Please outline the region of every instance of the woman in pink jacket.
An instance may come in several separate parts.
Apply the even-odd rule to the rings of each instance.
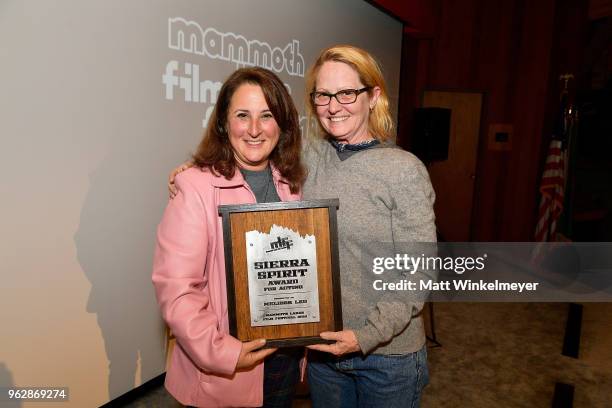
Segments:
[[[222,86],[206,132],[193,158],[195,166],[175,177],[180,193],[169,202],[158,229],[158,238],[154,260],[153,281],[163,317],[177,339],[165,380],[166,389],[182,404],[201,407],[260,406],[264,403],[264,360],[267,356],[265,376],[296,378],[296,357],[269,374],[267,362],[275,360],[274,349],[260,349],[266,343],[263,339],[243,343],[229,334],[222,226],[217,209],[218,205],[295,200],[300,199],[300,188],[305,178],[305,171],[300,160],[300,135],[298,114],[285,86],[272,72],[261,68],[246,68],[235,71]],[[266,393],[276,392],[266,389]]]

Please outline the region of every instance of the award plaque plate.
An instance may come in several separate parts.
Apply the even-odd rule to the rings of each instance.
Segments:
[[[231,334],[243,342],[263,338],[267,339],[266,347],[278,347],[304,345],[327,342],[319,337],[320,332],[342,330],[341,298],[338,259],[336,212],[338,199],[219,206],[219,212],[222,216],[223,225],[229,324]]]

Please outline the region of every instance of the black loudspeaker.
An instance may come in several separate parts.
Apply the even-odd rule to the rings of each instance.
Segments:
[[[426,164],[436,161],[443,161],[448,159],[450,132],[451,109],[441,108],[416,108],[414,112],[414,124],[411,151]]]

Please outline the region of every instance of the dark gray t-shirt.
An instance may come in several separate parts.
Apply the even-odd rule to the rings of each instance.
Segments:
[[[274,184],[270,167],[268,167],[264,170],[258,171],[254,171],[243,169],[240,170],[245,180],[255,195],[257,203],[275,202],[281,201]]]

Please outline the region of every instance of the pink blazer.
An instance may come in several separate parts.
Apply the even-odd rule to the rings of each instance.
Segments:
[[[171,329],[177,340],[166,375],[165,385],[169,392],[182,404],[201,407],[260,406],[263,402],[263,363],[250,370],[234,372],[241,349],[241,342],[229,334],[222,225],[216,206],[226,204],[256,203],[255,197],[238,170],[231,180],[212,175],[210,171],[192,167],[175,177],[180,193],[169,202],[158,228],[152,278],[163,318]],[[290,193],[288,184],[281,177],[279,172],[273,168],[272,174],[279,197],[284,201],[300,200],[301,195]]]

